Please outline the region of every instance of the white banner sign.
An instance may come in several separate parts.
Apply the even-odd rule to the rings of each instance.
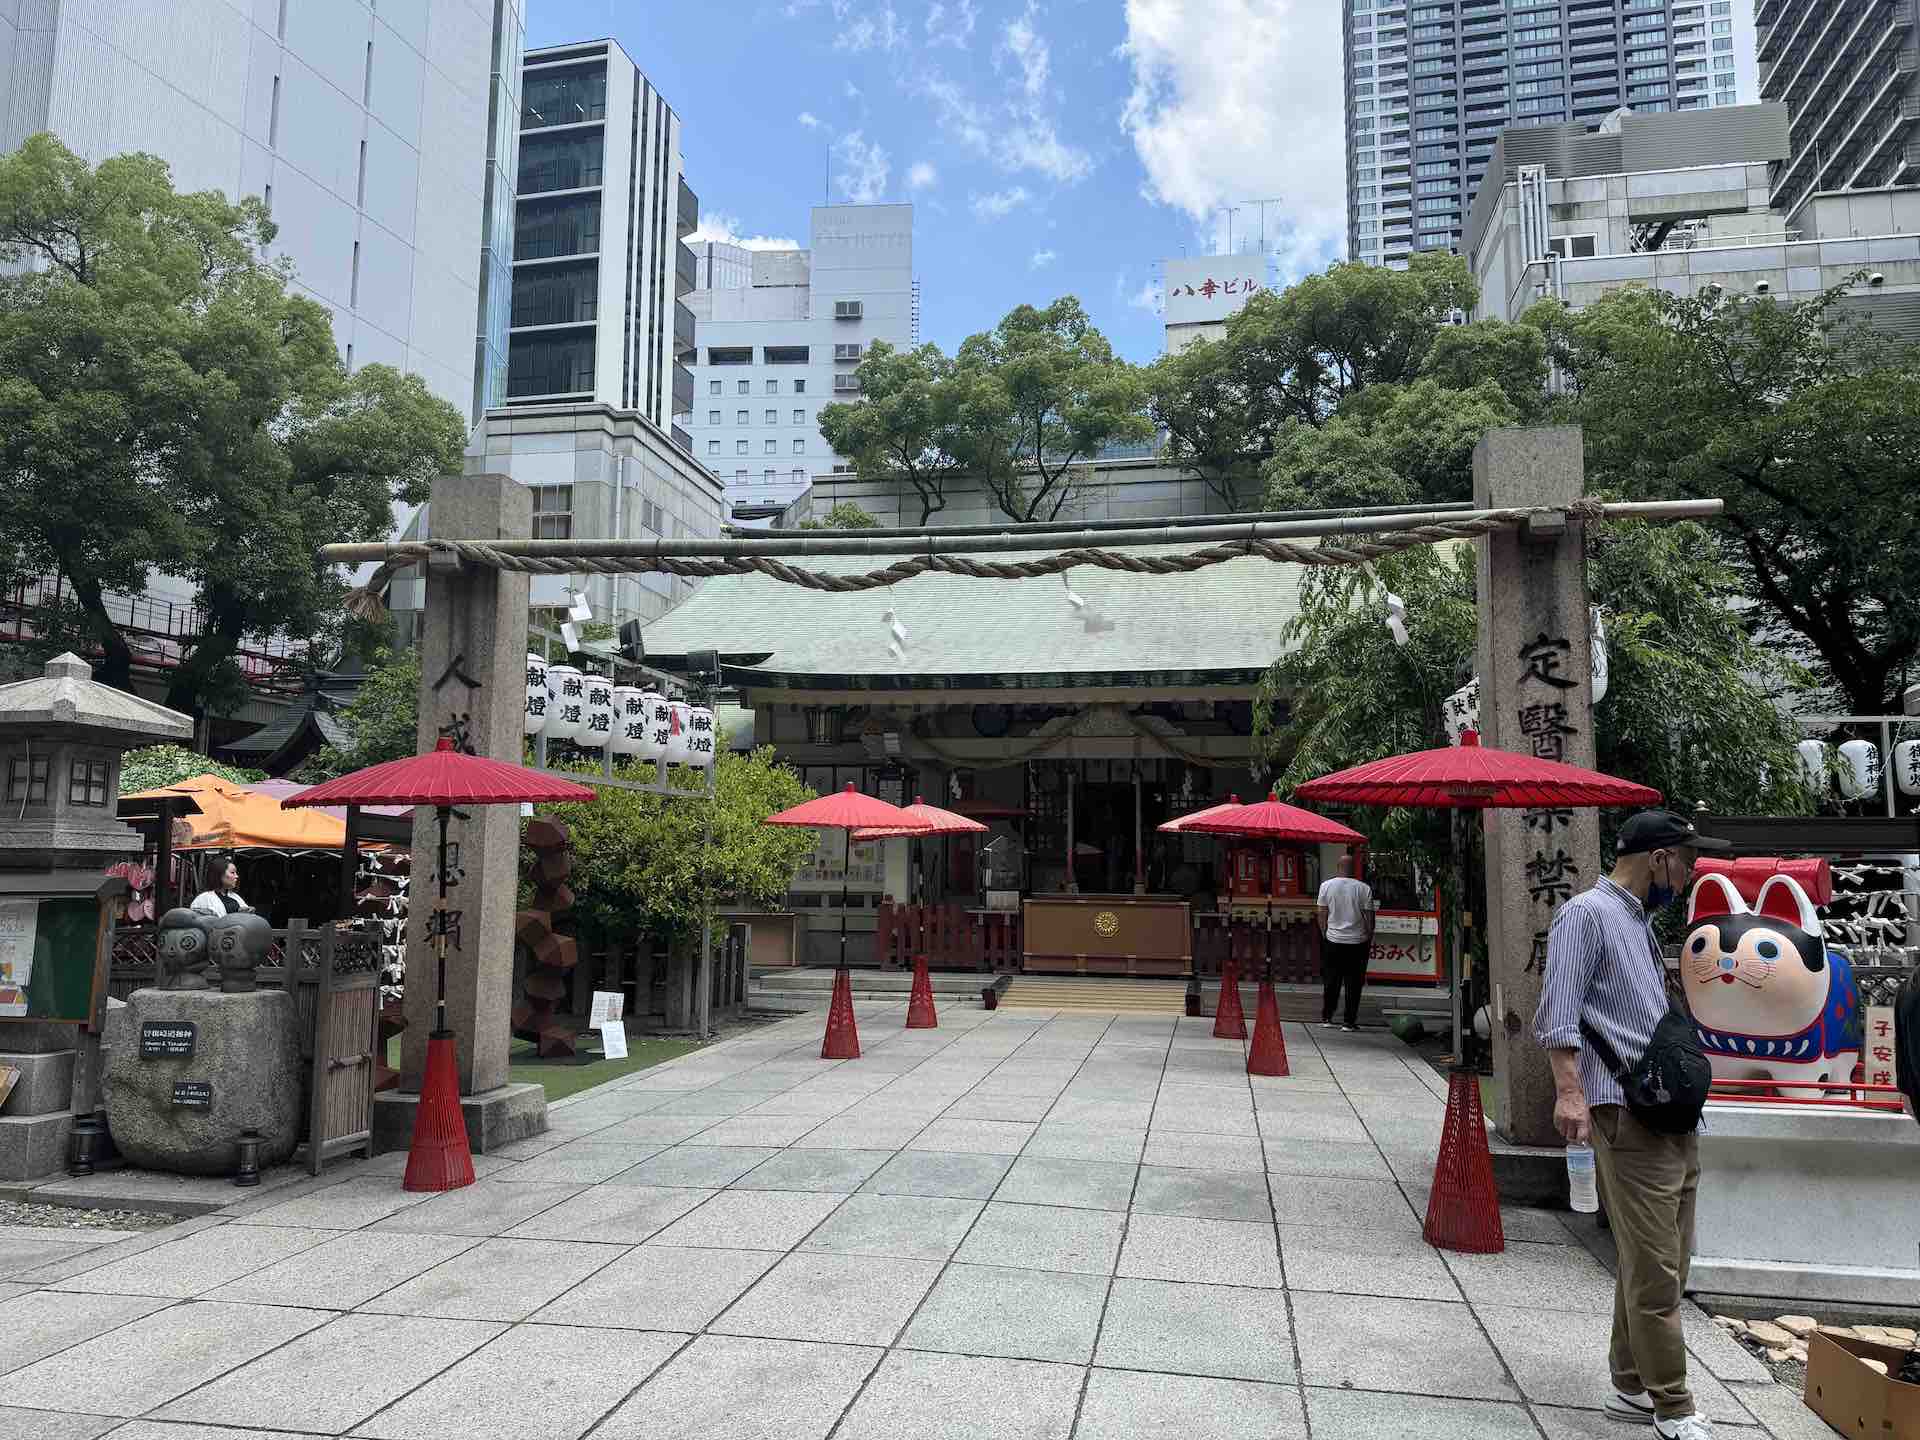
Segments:
[[[1166,303],[1164,322],[1178,324],[1223,321],[1243,307],[1251,296],[1265,288],[1265,259],[1257,254],[1234,254],[1210,257],[1171,259],[1164,262]]]
[[[596,1028],[610,1022],[622,1020],[624,1008],[624,993],[596,991],[592,993],[592,1006],[590,1016],[590,1024]]]
[[[597,1026],[602,1040],[603,1057],[607,1059],[623,1059],[628,1057],[627,1038],[623,1023],[617,1020],[611,1020]]]

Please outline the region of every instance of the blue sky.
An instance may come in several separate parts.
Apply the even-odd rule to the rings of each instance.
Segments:
[[[703,202],[703,235],[758,244],[805,243],[808,209],[826,196],[831,161],[833,199],[915,203],[915,264],[923,289],[923,336],[950,350],[1016,305],[1075,293],[1123,355],[1145,362],[1162,349],[1153,285],[1160,259],[1226,250],[1229,206],[1235,248],[1258,248],[1262,232],[1283,276],[1319,269],[1344,251],[1339,0],[608,0],[527,0],[529,47],[614,34],[683,119],[687,179]],[[1743,35],[1743,99],[1753,98],[1750,35]]]

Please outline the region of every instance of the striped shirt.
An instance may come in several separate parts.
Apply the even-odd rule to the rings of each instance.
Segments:
[[[1604,878],[1560,907],[1550,927],[1544,983],[1534,1022],[1534,1038],[1545,1049],[1579,1049],[1579,1071],[1589,1106],[1625,1103],[1621,1088],[1580,1034],[1582,1019],[1611,1045],[1622,1063],[1630,1066],[1642,1055],[1669,1008],[1666,974],[1656,937],[1640,900],[1609,879]]]

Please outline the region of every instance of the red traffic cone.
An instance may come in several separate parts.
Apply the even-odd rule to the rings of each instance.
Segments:
[[[938,1028],[938,1024],[931,987],[926,956],[922,954],[914,956],[914,972],[905,1028]]]
[[[1463,1253],[1500,1253],[1506,1246],[1486,1133],[1477,1072],[1460,1066],[1450,1071],[1446,1118],[1422,1234],[1430,1245]]]
[[[1246,1066],[1247,1074],[1271,1076],[1287,1076],[1290,1072],[1277,1007],[1277,999],[1269,976],[1264,976],[1259,984],[1255,1026]]]
[[[834,985],[821,1053],[823,1059],[857,1059],[861,1054],[852,1002],[850,972],[846,967],[836,969]]]
[[[1239,974],[1237,960],[1230,955],[1223,967],[1219,997],[1216,1007],[1215,1025],[1212,1032],[1214,1037],[1244,1040],[1247,1036],[1244,1013],[1239,991]]]
[[[459,1099],[455,1040],[451,1034],[429,1036],[425,1071],[402,1189],[415,1192],[439,1192],[471,1185],[475,1179],[467,1130]]]

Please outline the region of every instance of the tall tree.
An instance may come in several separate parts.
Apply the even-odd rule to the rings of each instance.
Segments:
[[[1856,714],[1897,713],[1902,689],[1915,680],[1920,644],[1920,516],[1913,503],[1913,477],[1920,472],[1920,349],[1896,345],[1841,316],[1842,287],[1799,304],[1724,295],[1685,297],[1638,290],[1610,296],[1572,316],[1552,305],[1534,307],[1527,317],[1553,339],[1557,359],[1574,384],[1564,412],[1585,426],[1590,482],[1638,498],[1724,498],[1727,512],[1715,535],[1752,605],[1745,611],[1760,638],[1796,649]]]
[[[106,602],[109,590],[139,592],[155,571],[191,581],[203,620],[170,680],[166,703],[189,712],[232,703],[242,681],[235,657],[244,644],[278,634],[309,640],[336,626],[340,577],[315,559],[320,543],[386,538],[395,502],[423,500],[430,476],[457,465],[465,421],[414,377],[374,365],[347,376],[323,305],[289,292],[290,270],[264,257],[276,230],[259,200],[175,192],[164,163],[147,155],[112,157],[94,168],[43,134],[0,160],[0,261],[32,267],[0,279],[0,504],[11,521],[0,545],[0,568],[16,574],[56,573],[72,588],[81,635],[102,650],[102,681],[130,686],[133,652]]]
[[[1146,387],[1140,371],[1116,357],[1108,340],[1094,327],[1076,298],[1066,295],[1044,309],[1023,305],[1008,314],[993,331],[974,335],[962,344],[953,369],[957,387],[956,432],[961,448],[958,458],[980,479],[1001,511],[1019,522],[1056,519],[1072,495],[1081,469],[1107,444],[1150,439],[1154,428],[1145,415]]]
[[[834,451],[852,461],[859,478],[907,484],[920,502],[920,525],[947,505],[946,488],[964,470],[957,424],[958,395],[953,380],[953,362],[931,343],[902,351],[881,340],[872,343],[856,370],[862,396],[857,402],[837,402],[823,407],[819,416],[820,432]]]
[[[878,523],[875,517],[854,501],[844,500],[833,505],[822,519],[804,519],[798,528],[805,530],[832,529],[858,529],[877,528]],[[922,523],[926,520],[923,514]]]

